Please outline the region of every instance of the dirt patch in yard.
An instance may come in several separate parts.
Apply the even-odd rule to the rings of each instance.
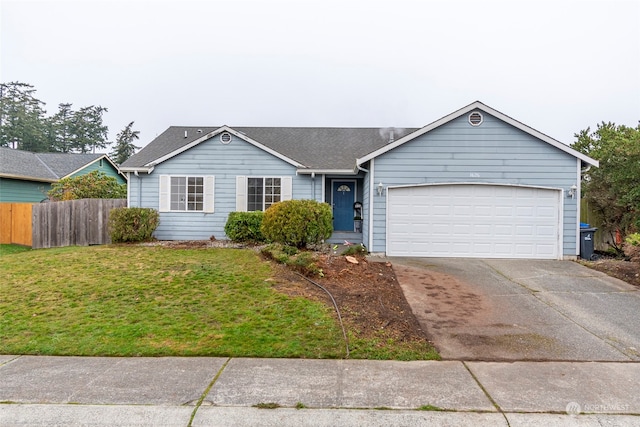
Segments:
[[[639,288],[640,288],[640,263],[610,258],[604,258],[594,261],[580,261],[580,263],[588,267],[624,281]]]
[[[401,342],[428,343],[427,335],[416,319],[398,283],[393,267],[390,263],[367,260],[360,256],[356,257],[357,264],[348,261],[345,256],[332,256],[318,253],[318,266],[322,269],[323,277],[312,277],[311,280],[319,284],[330,292],[336,301],[348,330],[360,338],[376,338],[382,341],[392,340]],[[276,289],[289,295],[300,296],[332,304],[326,293],[285,266],[276,264],[278,283]]]

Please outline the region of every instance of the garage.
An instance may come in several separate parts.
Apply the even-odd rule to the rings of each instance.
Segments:
[[[392,256],[543,259],[559,259],[561,244],[561,191],[556,189],[511,185],[479,184],[435,184],[389,188],[387,195],[387,255]]]

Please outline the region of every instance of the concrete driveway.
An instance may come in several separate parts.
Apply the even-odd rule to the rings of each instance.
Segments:
[[[640,361],[640,292],[636,287],[570,261],[430,258],[406,258],[394,257],[387,260],[393,263],[398,280],[415,315],[444,359],[466,360]]]

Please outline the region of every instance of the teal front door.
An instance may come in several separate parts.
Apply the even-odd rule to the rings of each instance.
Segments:
[[[332,193],[333,219],[334,230],[339,231],[354,231],[354,210],[353,206],[355,201],[355,181],[342,181],[334,180],[332,186]]]

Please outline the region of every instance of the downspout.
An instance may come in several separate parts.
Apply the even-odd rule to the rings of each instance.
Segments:
[[[312,196],[313,200],[318,200],[316,199],[315,180],[315,172],[312,172],[311,175],[311,186]]]
[[[142,189],[141,186],[141,179],[137,170],[135,171],[134,172],[135,177],[136,175],[137,181],[138,194],[137,197],[137,207],[142,207],[141,200]]]
[[[373,239],[372,235],[373,233],[373,220],[372,222],[373,214],[373,194],[372,189],[374,184],[373,175],[369,170],[362,167],[358,164],[356,164],[358,170],[365,172],[369,178],[369,196],[368,223],[368,235],[367,248],[370,253],[372,249]],[[370,161],[370,169],[373,170],[373,164],[374,160],[372,158]]]
[[[590,170],[591,166],[590,164],[586,169],[581,169],[582,163],[580,159],[577,159],[577,170],[578,168],[576,183],[577,190],[576,199],[576,215],[577,219],[575,227],[576,229],[576,248],[575,253],[577,259],[580,255],[580,251],[581,235],[580,229],[581,215],[581,189],[582,175]],[[564,249],[561,251],[564,252]]]
[[[374,193],[374,164],[374,159],[371,159],[369,169],[370,167],[369,180],[369,201],[368,224],[369,229],[368,234],[368,250],[370,253],[373,249],[373,211],[374,199],[373,201]]]

